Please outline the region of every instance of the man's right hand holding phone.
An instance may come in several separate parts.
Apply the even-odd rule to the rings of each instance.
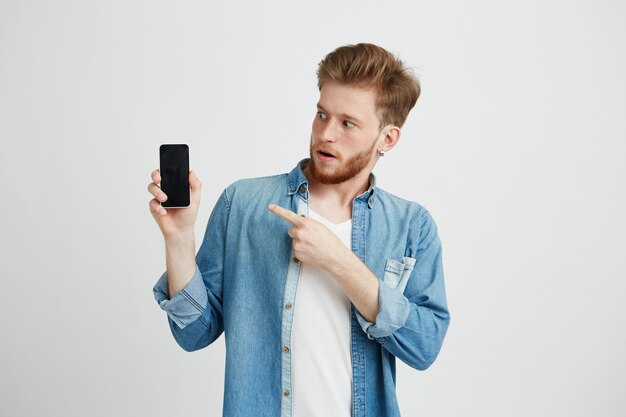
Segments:
[[[159,226],[163,235],[166,240],[170,238],[179,238],[183,234],[193,232],[195,222],[200,201],[202,184],[193,171],[189,172],[189,180],[191,199],[191,203],[189,207],[183,208],[165,208],[160,205],[167,200],[167,195],[160,189],[161,178],[159,170],[157,169],[151,173],[152,181],[148,186],[148,190],[154,197],[150,202],[150,210],[155,220]]]

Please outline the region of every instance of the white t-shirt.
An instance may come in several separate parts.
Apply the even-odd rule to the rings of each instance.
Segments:
[[[352,405],[352,373],[350,333],[350,301],[334,278],[327,271],[302,263],[296,294],[291,338],[292,372],[292,396],[293,417],[317,417],[321,416],[350,417]],[[351,247],[351,219],[338,225],[331,222],[309,209],[310,218],[322,223],[335,233],[347,247]]]

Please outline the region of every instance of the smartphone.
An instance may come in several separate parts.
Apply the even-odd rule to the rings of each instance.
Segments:
[[[161,203],[161,206],[167,208],[182,208],[189,207],[190,203],[190,190],[188,178],[189,174],[189,148],[187,144],[162,144],[160,147],[160,170],[161,182],[160,186],[162,190],[168,197],[166,201]]]

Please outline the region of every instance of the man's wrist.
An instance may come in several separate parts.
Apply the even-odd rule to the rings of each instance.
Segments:
[[[334,260],[327,265],[327,270],[331,275],[336,276],[341,276],[345,274],[347,270],[352,270],[360,261],[358,257],[350,250],[346,246],[345,250],[342,250]]]
[[[175,234],[167,236],[164,239],[167,246],[178,246],[182,245],[189,244],[189,242],[195,242],[195,233],[193,229],[187,229]]]

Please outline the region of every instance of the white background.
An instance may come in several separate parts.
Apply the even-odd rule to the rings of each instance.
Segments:
[[[1,275],[0,416],[221,416],[224,363],[224,336],[202,351],[187,354],[176,344],[151,289],[165,267],[163,239],[148,209],[150,172],[157,167],[160,143],[189,143],[192,164],[204,185],[195,238],[200,243],[209,214],[221,190],[236,179],[287,172],[308,153],[309,134],[318,97],[314,70],[325,54],[344,43],[373,42],[387,48],[416,69],[423,91],[403,130],[401,141],[375,168],[379,187],[428,207],[437,223],[444,248],[444,268],[452,321],[438,360],[423,373],[398,361],[397,392],[403,416],[623,416],[626,412],[625,206],[626,8],[620,1],[319,1],[298,5],[294,2],[106,1],[0,1],[0,261]]]

